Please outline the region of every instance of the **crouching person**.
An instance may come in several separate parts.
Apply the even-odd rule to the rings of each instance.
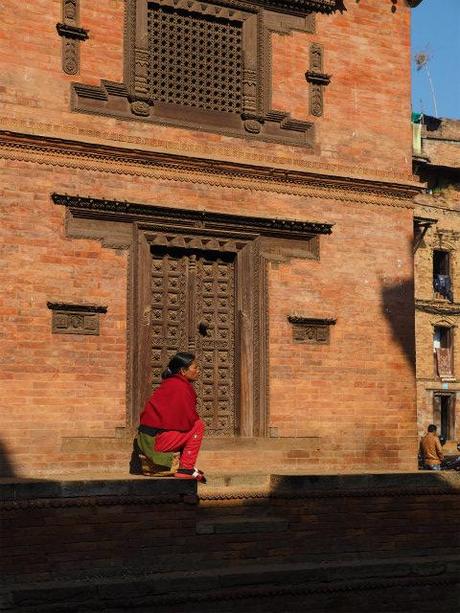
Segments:
[[[147,474],[143,469],[139,470],[140,461],[136,462],[135,454],[147,456],[151,465],[171,469],[173,454],[179,452],[179,466],[173,477],[206,482],[203,472],[196,468],[196,461],[201,445],[204,433],[204,424],[198,415],[196,410],[197,398],[193,384],[198,378],[201,372],[193,354],[180,352],[173,356],[162,375],[162,381],[146,404],[140,418],[139,434],[134,443],[133,455],[129,472]]]

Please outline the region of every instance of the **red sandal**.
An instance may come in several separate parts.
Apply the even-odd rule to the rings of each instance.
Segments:
[[[189,469],[179,468],[177,472],[174,475],[175,478],[193,480],[195,480],[202,483],[206,483],[206,479],[203,472],[195,468],[193,469]]]

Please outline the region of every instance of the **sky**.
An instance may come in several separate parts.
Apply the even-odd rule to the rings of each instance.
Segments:
[[[417,8],[412,9],[412,104],[414,112],[422,112],[429,115],[454,119],[460,119],[460,0],[424,0]],[[428,67],[431,77],[437,109],[436,113],[429,79],[426,69],[417,70],[414,55],[422,52],[428,54]]]

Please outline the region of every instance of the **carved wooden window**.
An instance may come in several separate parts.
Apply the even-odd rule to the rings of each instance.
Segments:
[[[242,46],[242,22],[180,10],[169,7],[152,4],[149,10],[149,27],[152,75],[152,98],[157,101],[218,111],[240,113],[242,109],[243,67]]]
[[[117,83],[101,80],[101,86],[73,83],[72,104],[74,110],[115,116],[232,135],[303,146],[313,146],[313,124],[309,120],[293,118],[285,110],[272,108],[271,39],[272,32],[288,34],[292,31],[314,32],[314,16],[310,9],[321,5],[326,11],[335,10],[335,3],[307,3],[302,7],[295,2],[283,13],[266,9],[255,2],[240,3],[236,0],[224,0],[217,3],[188,0],[127,0],[124,83]]]

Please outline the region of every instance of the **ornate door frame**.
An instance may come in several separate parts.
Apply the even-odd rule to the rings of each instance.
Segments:
[[[132,355],[134,356],[132,378],[133,397],[131,417],[134,426],[140,409],[150,394],[151,385],[150,372],[150,321],[151,299],[150,279],[151,261],[150,246],[155,245],[170,247],[191,247],[205,251],[211,249],[234,254],[236,267],[235,301],[236,305],[236,353],[235,357],[236,397],[240,437],[265,436],[267,431],[268,399],[268,357],[267,353],[268,339],[268,296],[266,283],[266,260],[262,257],[257,234],[220,230],[208,230],[201,228],[196,231],[175,227],[170,230],[147,223],[135,223],[133,277],[134,286],[132,310],[133,316]]]
[[[84,238],[100,240],[106,248],[127,250],[129,259],[127,308],[127,396],[126,427],[136,427],[139,413],[150,390],[147,372],[148,327],[150,316],[150,244],[184,247],[188,244],[194,247],[235,253],[237,283],[236,296],[238,340],[240,351],[238,362],[239,411],[240,436],[246,437],[267,436],[268,409],[268,306],[267,261],[285,261],[291,258],[319,259],[320,247],[319,236],[331,234],[333,224],[289,219],[249,216],[138,203],[52,193],[53,203],[67,207],[66,236],[70,238]]]

